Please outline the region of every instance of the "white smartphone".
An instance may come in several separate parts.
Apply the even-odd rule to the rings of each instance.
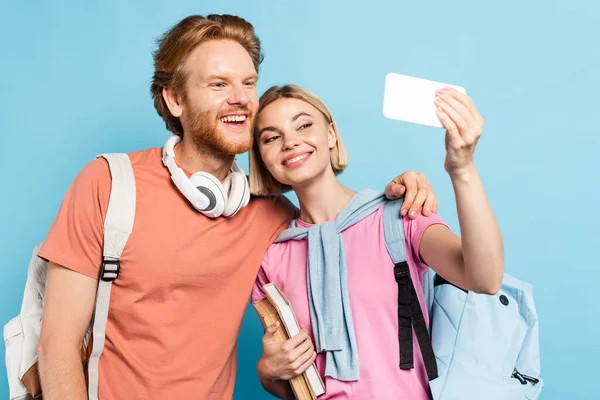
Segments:
[[[409,76],[395,73],[388,73],[385,79],[384,97],[383,106],[383,113],[386,118],[435,127],[444,128],[437,116],[436,107],[434,103],[436,91],[444,87],[451,87],[466,95],[466,91],[463,87]]]

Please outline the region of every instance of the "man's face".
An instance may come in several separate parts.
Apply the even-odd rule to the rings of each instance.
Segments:
[[[249,53],[239,43],[229,40],[212,40],[198,46],[191,52],[184,65],[187,76],[185,88],[185,96],[182,102],[183,112],[181,118],[185,136],[190,135],[198,148],[211,150],[224,155],[232,155],[248,151],[252,147],[255,113],[258,107],[258,99],[256,88],[258,76]]]

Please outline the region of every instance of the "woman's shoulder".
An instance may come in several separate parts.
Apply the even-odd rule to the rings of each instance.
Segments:
[[[280,265],[289,261],[290,261],[292,252],[297,257],[301,255],[298,251],[291,251],[292,248],[302,247],[301,242],[303,241],[293,240],[286,241],[272,243],[268,248],[265,253],[260,267],[266,270],[272,270],[276,268]]]

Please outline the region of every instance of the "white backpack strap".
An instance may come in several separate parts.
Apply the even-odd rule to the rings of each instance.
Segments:
[[[93,346],[88,366],[88,395],[90,400],[98,400],[98,362],[104,347],[106,326],[112,285],[113,280],[118,277],[120,270],[119,260],[132,230],[135,216],[136,194],[135,178],[128,154],[103,154],[99,156],[106,159],[109,165],[112,181],[109,203],[104,225],[104,238],[103,261],[98,283],[93,326]]]

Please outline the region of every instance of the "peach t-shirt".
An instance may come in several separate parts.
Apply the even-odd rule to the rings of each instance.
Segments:
[[[209,218],[194,210],[173,184],[168,171],[161,162],[161,149],[153,148],[130,154],[136,182],[137,199],[134,227],[121,259],[121,273],[113,284],[107,326],[105,347],[99,363],[99,397],[103,400],[144,399],[231,399],[234,388],[238,335],[254,281],[266,250],[280,231],[286,227],[294,214],[294,207],[283,197],[255,198],[233,218]],[[103,224],[108,204],[111,180],[107,162],[101,158],[88,164],[78,175],[68,192],[38,256],[97,280],[102,259]]]

